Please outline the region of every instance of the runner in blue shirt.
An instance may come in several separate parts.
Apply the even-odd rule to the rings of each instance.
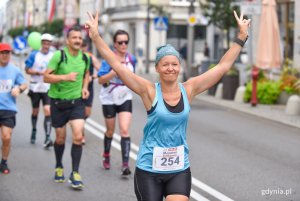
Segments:
[[[0,172],[6,174],[10,171],[7,164],[7,160],[9,155],[11,144],[11,139],[12,131],[15,126],[16,122],[15,116],[17,112],[16,97],[22,93],[27,87],[25,80],[19,68],[10,63],[11,54],[12,50],[10,45],[5,43],[0,43],[0,127],[0,131],[2,142],[2,158],[0,166]]]

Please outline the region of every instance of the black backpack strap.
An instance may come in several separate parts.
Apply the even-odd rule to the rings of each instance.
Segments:
[[[82,59],[85,63],[86,69],[85,67],[85,72],[87,70],[88,66],[88,57],[83,51],[82,53]]]
[[[58,66],[59,68],[62,62],[68,63],[67,62],[67,58],[65,53],[63,49],[60,50],[61,54],[60,61],[58,62]]]

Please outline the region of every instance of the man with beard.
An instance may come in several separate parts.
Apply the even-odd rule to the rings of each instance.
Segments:
[[[56,160],[55,179],[54,177],[55,182],[65,182],[64,171],[62,161],[65,146],[66,134],[66,125],[69,121],[72,131],[72,146],[71,150],[72,164],[72,172],[70,176],[69,181],[74,189],[82,189],[83,185],[79,171],[79,166],[82,153],[82,139],[85,115],[85,105],[83,99],[87,99],[89,95],[88,87],[89,79],[89,69],[88,69],[90,61],[88,56],[81,51],[82,37],[81,28],[77,26],[74,26],[68,30],[66,37],[66,47],[62,50],[56,51],[53,56],[44,75],[44,81],[51,84],[48,94],[51,99],[51,113],[52,125],[55,129],[56,135],[54,146]]]

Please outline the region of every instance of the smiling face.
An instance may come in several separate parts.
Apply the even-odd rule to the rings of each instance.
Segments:
[[[50,47],[52,43],[51,41],[46,40],[42,40],[41,45],[42,43],[41,51],[42,53],[47,54],[49,51]]]
[[[172,55],[169,55],[162,57],[156,66],[156,70],[159,74],[162,81],[177,81],[177,79],[179,75],[181,67],[180,68],[180,63],[177,57]]]
[[[11,51],[5,50],[4,51],[0,51],[0,66],[6,66],[10,60],[11,55]]]
[[[83,40],[82,36],[81,31],[73,30],[71,31],[70,31],[67,37],[66,43],[69,48],[74,51],[77,51],[81,49],[81,45],[83,41]]]

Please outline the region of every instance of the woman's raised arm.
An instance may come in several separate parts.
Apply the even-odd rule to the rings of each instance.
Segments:
[[[84,26],[89,30],[89,35],[95,45],[97,49],[100,54],[107,62],[117,74],[119,78],[123,81],[126,86],[139,95],[140,95],[146,107],[150,104],[151,106],[152,96],[148,94],[154,89],[154,84],[147,80],[135,74],[126,68],[124,68],[122,64],[116,56],[115,54],[108,46],[104,41],[99,34],[98,29],[98,13],[97,11],[94,17],[89,11],[88,13],[89,19]]]

